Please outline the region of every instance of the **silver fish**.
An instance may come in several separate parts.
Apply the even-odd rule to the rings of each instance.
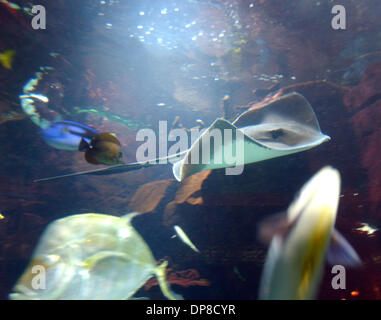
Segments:
[[[197,248],[192,242],[182,229],[182,228],[177,225],[175,225],[174,228],[177,234],[183,242],[187,245],[193,250],[198,253],[200,252]]]
[[[182,298],[171,291],[166,278],[166,261],[158,265],[145,241],[133,227],[129,221],[139,213],[133,213],[120,217],[103,214],[89,213],[73,215],[52,222],[47,228],[43,234],[34,253],[29,265],[9,296],[10,299],[79,299],[131,299],[137,290],[152,276],[156,276],[162,292],[168,299]]]

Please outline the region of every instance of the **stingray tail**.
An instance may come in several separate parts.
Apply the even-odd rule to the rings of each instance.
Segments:
[[[50,177],[37,179],[32,182],[36,182],[49,181],[59,179],[71,177],[85,175],[109,175],[126,172],[138,170],[142,168],[147,167],[152,165],[154,165],[148,162],[144,163],[135,162],[137,163],[119,164],[114,166],[92,170],[83,171],[77,172],[61,175]]]

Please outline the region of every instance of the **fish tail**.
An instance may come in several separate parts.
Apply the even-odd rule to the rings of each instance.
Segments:
[[[0,62],[5,69],[11,70],[12,68],[12,64],[15,53],[15,50],[7,50],[2,53],[0,53]]]
[[[126,223],[130,223],[131,220],[135,217],[144,213],[140,212],[131,212],[126,214],[121,217]]]
[[[156,270],[156,274],[160,288],[165,297],[166,297],[170,300],[182,300],[183,298],[182,296],[171,291],[170,286],[166,279],[166,268],[169,262],[165,261],[160,265],[158,266]]]
[[[200,253],[199,249],[195,246],[194,247],[194,244],[192,248],[195,252]]]

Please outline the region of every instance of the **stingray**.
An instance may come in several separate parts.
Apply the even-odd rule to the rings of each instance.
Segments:
[[[292,154],[313,148],[330,139],[330,137],[322,133],[316,116],[310,104],[301,94],[294,92],[285,95],[256,108],[251,108],[238,116],[233,122],[220,118],[216,119],[211,126],[202,132],[188,150],[162,158],[158,158],[148,161],[123,164],[97,169],[72,173],[46,178],[39,179],[34,181],[45,181],[82,175],[108,175],[126,172],[164,163],[173,163],[173,173],[178,182],[191,175],[205,170],[226,168],[226,174],[241,174],[244,165]]]

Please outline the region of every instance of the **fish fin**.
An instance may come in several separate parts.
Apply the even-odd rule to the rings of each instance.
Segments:
[[[361,260],[354,248],[351,245],[344,237],[344,236],[335,229],[333,229],[330,245],[327,254],[327,259],[330,264],[334,265],[338,264],[349,267],[357,267],[361,265]]]
[[[267,253],[265,262],[262,270],[262,274],[260,280],[259,290],[258,297],[261,300],[270,300],[273,293],[273,287],[274,285],[272,280],[274,276],[275,269],[276,263],[277,263],[283,249],[283,242],[280,236],[275,235],[272,240],[269,249]]]
[[[135,217],[144,213],[139,212],[131,212],[126,214],[122,216],[121,215],[121,219],[125,220],[127,222],[125,223],[130,223],[131,220]]]
[[[257,237],[260,242],[266,245],[270,244],[274,236],[277,235],[283,238],[294,223],[288,221],[288,216],[287,212],[280,212],[282,213],[275,214],[265,218],[259,223],[257,233]]]
[[[120,146],[120,142],[119,141],[114,133],[106,132],[101,132],[92,139],[92,141],[94,144],[101,141],[105,141],[113,143],[118,145],[119,146]]]
[[[84,261],[82,262],[82,266],[88,270],[91,271],[99,261],[106,259],[106,258],[115,257],[128,261],[129,257],[128,255],[123,253],[112,251],[104,250],[106,251],[101,251],[94,254],[90,257]]]
[[[83,152],[90,148],[90,146],[88,142],[84,139],[82,138],[79,144],[78,149],[79,151]]]
[[[7,50],[0,54],[0,62],[5,69],[11,70],[12,68],[12,64],[14,56],[16,52],[15,50]]]
[[[168,298],[170,300],[183,300],[183,297],[179,294],[174,293],[170,288],[170,286],[166,279],[166,268],[169,262],[165,261],[163,263],[156,268],[156,274],[160,288],[164,296]]]
[[[181,160],[179,161],[174,163],[172,169],[173,174],[175,178],[178,182],[181,182],[182,179],[181,178],[182,173],[181,173],[183,161]]]
[[[92,154],[92,150],[91,149],[87,149],[85,153],[85,160],[89,163],[94,164],[98,165],[96,164],[102,164],[94,158]]]

